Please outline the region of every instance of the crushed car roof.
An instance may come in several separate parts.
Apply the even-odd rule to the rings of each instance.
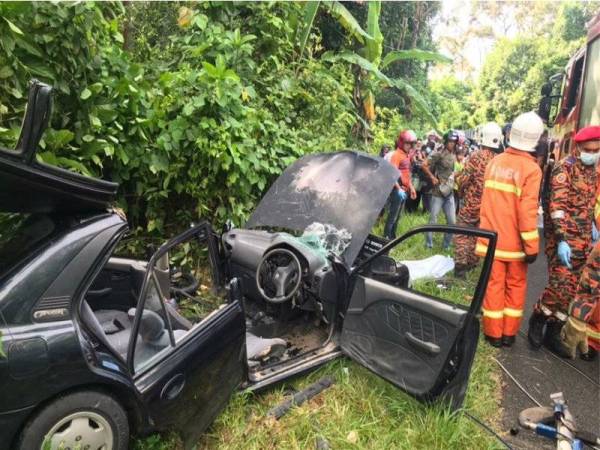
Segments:
[[[303,231],[313,223],[329,224],[339,229],[345,229],[353,235],[351,242],[344,252],[343,256],[346,262],[351,265],[357,256],[380,213],[399,175],[398,170],[381,158],[355,151],[347,150],[331,153],[312,154],[300,158],[286,169],[270,188],[257,207],[246,224],[247,228],[272,227]]]

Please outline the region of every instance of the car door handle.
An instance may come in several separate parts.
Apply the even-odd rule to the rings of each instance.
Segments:
[[[165,400],[170,401],[176,398],[182,391],[185,385],[185,378],[183,374],[177,374],[165,383],[160,395],[161,400]]]
[[[100,297],[105,296],[111,293],[112,292],[112,288],[110,287],[106,287],[106,288],[95,290],[88,290],[87,295],[89,297]]]
[[[440,353],[440,347],[432,342],[424,341],[415,337],[411,332],[405,332],[405,336],[408,342],[420,350],[432,355],[436,355]]]

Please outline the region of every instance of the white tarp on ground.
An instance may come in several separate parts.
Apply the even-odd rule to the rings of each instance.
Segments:
[[[408,268],[411,282],[412,281],[425,278],[440,278],[454,269],[454,263],[453,258],[442,255],[435,255],[424,259],[413,261],[400,261]]]

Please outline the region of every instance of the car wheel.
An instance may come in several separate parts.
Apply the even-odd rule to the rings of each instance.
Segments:
[[[22,450],[53,450],[57,449],[104,450],[127,450],[129,438],[129,426],[126,412],[123,408],[112,396],[96,391],[81,391],[63,396],[55,400],[37,413],[25,426],[18,448]]]

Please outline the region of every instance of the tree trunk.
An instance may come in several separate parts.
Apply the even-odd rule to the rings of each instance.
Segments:
[[[125,19],[123,23],[123,31],[122,33],[124,41],[123,44],[123,51],[130,51],[133,45],[133,40],[131,18],[131,1],[123,1],[123,5],[125,12]]]
[[[352,100],[357,116],[357,120],[352,129],[352,133],[356,139],[361,141],[366,144],[370,142],[372,137],[370,131],[366,125],[370,122],[366,116],[363,104],[363,94],[361,89],[363,78],[363,70],[357,65],[353,66],[354,72],[354,84]]]

